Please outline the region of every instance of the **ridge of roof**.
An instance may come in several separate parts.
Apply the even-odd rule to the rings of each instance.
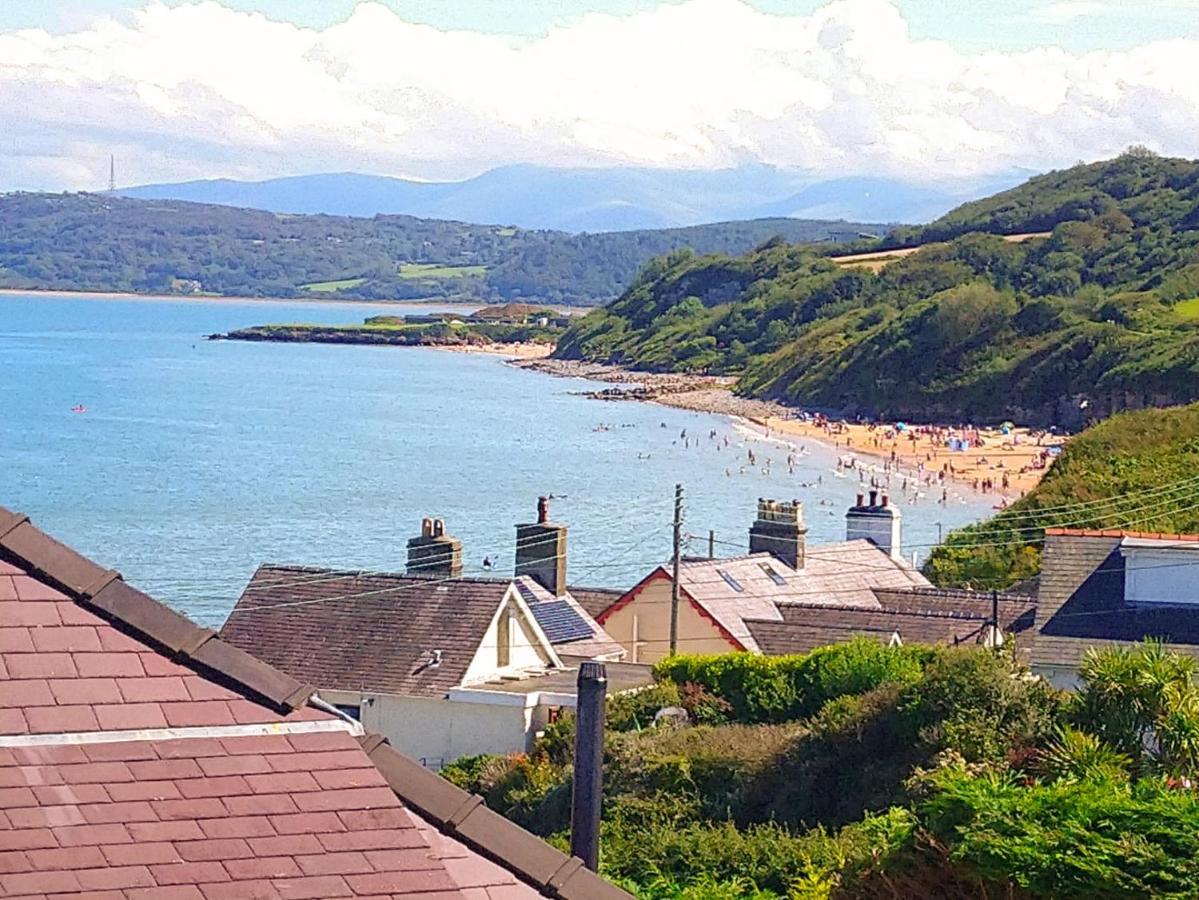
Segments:
[[[884,608],[874,608],[852,607],[833,604],[780,604],[780,606],[793,606],[798,610],[807,611],[816,610],[845,613],[851,615],[856,613],[874,616],[909,617],[927,619],[940,619],[966,621],[989,621],[989,616],[958,611],[940,610],[899,610]],[[753,617],[745,617],[744,622],[768,622],[774,624],[796,625],[803,623],[781,619],[765,619]]]
[[[316,690],[234,646],[155,599],[125,584],[119,572],[106,569],[34,526],[26,515],[0,507],[0,561],[11,562],[63,592],[66,596],[120,630],[130,633],[175,661],[184,662],[215,681],[236,687],[284,713],[308,704]],[[482,797],[464,791],[391,747],[383,736],[368,733],[358,740],[397,798],[431,820],[440,832],[453,837],[508,870],[535,889],[557,900],[631,900],[631,895],[585,868],[581,860],[566,854],[485,806]]]
[[[1133,531],[1134,530],[1104,529],[1048,528],[1044,530],[1047,536],[1098,537],[1126,537],[1150,540],[1193,542],[1199,542],[1199,534],[1187,534]]]
[[[560,900],[616,900],[631,896],[586,868],[578,858],[570,856],[508,820],[486,806],[481,796],[465,791],[396,750],[380,735],[368,734],[358,740],[395,793],[443,832],[512,871],[528,883]]]

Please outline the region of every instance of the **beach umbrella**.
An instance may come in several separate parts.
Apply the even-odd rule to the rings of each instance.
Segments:
[[[906,428],[906,423],[902,422],[897,422],[895,425],[896,430],[903,432]]]

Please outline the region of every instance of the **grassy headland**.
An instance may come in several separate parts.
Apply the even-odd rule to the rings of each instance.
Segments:
[[[990,520],[952,532],[943,546],[934,549],[924,567],[925,575],[939,585],[1002,589],[1038,573],[1045,527],[1120,528],[1169,533],[1194,533],[1199,530],[1199,508],[1193,501],[1199,486],[1199,406],[1198,402],[1184,407],[1121,413],[1073,437],[1037,487]]]
[[[556,355],[654,370],[736,375],[740,393],[828,411],[919,421],[1017,422],[1074,428],[1118,410],[1199,400],[1199,324],[1194,307],[1199,285],[1199,163],[1130,152],[1116,159],[1040,176],[1025,185],[959,209],[921,229],[898,229],[885,247],[920,246],[874,271],[840,264],[814,249],[770,241],[745,256],[697,255],[683,251],[650,262],[620,299],[576,322],[561,339]],[[1040,233],[1048,236],[1008,242],[1003,235]]]

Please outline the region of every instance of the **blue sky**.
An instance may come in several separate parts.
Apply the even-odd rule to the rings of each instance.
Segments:
[[[879,175],[926,183],[1058,167],[1111,156],[1136,143],[1168,155],[1199,157],[1199,0],[518,0],[0,0],[0,189],[61,190],[103,186],[110,154],[117,157],[121,184],[227,177],[244,179],[346,170],[434,180],[460,179],[506,163],[710,169],[761,163],[821,177]]]
[[[1125,49],[1156,40],[1199,35],[1199,0],[897,0],[914,37],[944,40],[963,50],[1018,50],[1055,44],[1073,52]],[[407,20],[446,29],[463,29],[492,34],[539,36],[555,26],[576,22],[590,11],[622,15],[662,5],[660,0],[380,0]],[[119,0],[5,0],[0,3],[0,30],[38,27],[57,32],[77,27],[98,16],[122,14],[142,4]],[[239,10],[260,12],[273,19],[313,27],[323,27],[347,20],[358,0],[221,0],[226,6]],[[749,0],[756,9],[776,15],[807,15],[821,5],[821,0]],[[164,0],[174,6],[193,0]]]

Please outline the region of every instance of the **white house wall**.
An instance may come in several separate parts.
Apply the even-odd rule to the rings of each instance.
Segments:
[[[531,617],[525,613],[522,605],[509,596],[493,618],[462,680],[462,684],[475,684],[494,679],[498,674],[543,667],[557,662],[549,655],[553,651],[540,638],[529,621]],[[505,667],[499,666],[500,633],[505,624],[508,632],[509,664]]]

